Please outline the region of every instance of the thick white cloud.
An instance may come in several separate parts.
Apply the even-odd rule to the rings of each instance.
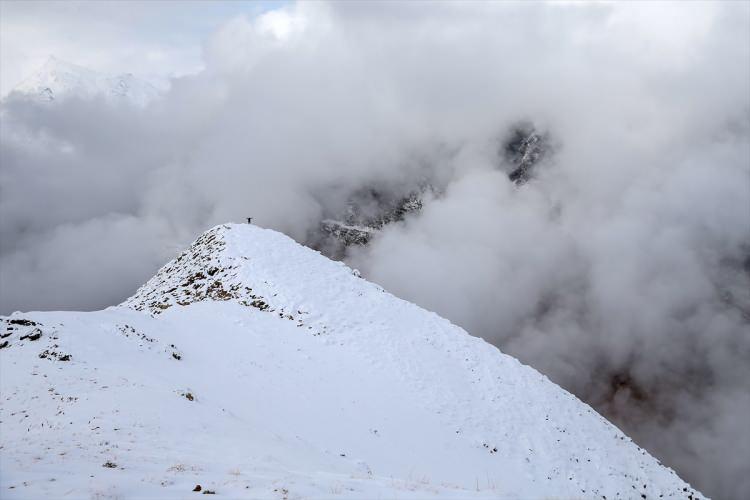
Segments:
[[[433,309],[536,367],[604,412],[708,494],[733,499],[749,489],[747,459],[750,436],[741,424],[749,410],[750,344],[747,337],[750,293],[750,6],[740,3],[638,4],[486,3],[303,3],[262,14],[230,18],[204,42],[202,72],[174,80],[165,98],[142,110],[71,100],[50,107],[10,97],[3,105],[0,150],[0,302],[3,309],[104,307],[126,296],[180,246],[209,225],[253,215],[260,224],[282,230],[302,241],[332,207],[342,206],[351,191],[369,186],[413,186],[426,176],[441,187],[421,212],[385,229],[368,247],[350,253],[347,260],[394,293]],[[528,119],[548,133],[553,148],[530,183],[518,188],[507,179],[498,150],[511,124]]]

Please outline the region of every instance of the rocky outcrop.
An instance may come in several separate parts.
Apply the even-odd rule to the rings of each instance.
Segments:
[[[547,135],[537,131],[534,125],[530,123],[522,123],[514,127],[502,146],[501,155],[511,168],[508,174],[509,179],[518,185],[526,183],[534,174],[535,167],[545,156],[549,150],[549,140]]]
[[[404,220],[407,214],[421,211],[423,204],[422,198],[425,191],[432,190],[430,186],[425,184],[403,196],[395,196],[387,191],[369,188],[358,190],[350,196],[345,209],[340,213],[321,221],[317,229],[309,236],[307,244],[332,258],[339,259],[343,257],[347,247],[355,245],[366,245],[374,235],[386,225]]]

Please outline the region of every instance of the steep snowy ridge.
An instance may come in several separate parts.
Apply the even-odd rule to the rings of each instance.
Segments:
[[[206,233],[120,306],[97,312],[17,313],[3,320],[0,359],[0,438],[0,495],[11,498],[104,496],[186,498],[197,484],[221,496],[256,498],[551,498],[701,498],[694,490],[583,403],[536,372],[438,316],[392,296],[341,263],[330,260],[279,233],[244,224],[219,226]]]
[[[143,107],[160,95],[159,90],[152,85],[137,78],[132,74],[108,75],[77,65],[67,62],[51,56],[37,73],[26,79],[12,90],[16,93],[43,102],[49,102],[70,97],[89,99],[97,97],[103,97],[111,102],[118,103],[125,102]]]

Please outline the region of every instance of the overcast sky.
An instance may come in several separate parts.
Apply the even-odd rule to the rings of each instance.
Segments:
[[[198,72],[203,68],[202,45],[220,25],[235,16],[244,15],[252,17],[285,4],[279,1],[192,1],[184,2],[151,0],[118,2],[108,1],[63,1],[3,0],[0,5],[0,95],[5,96],[14,86],[33,73],[52,55],[64,60],[106,73],[133,73],[158,83],[171,77]]]
[[[170,80],[169,90],[145,109],[80,98],[44,103],[11,94],[0,103],[0,312],[43,309],[96,309],[119,303],[210,226],[247,217],[303,241],[355,193],[376,187],[394,194],[430,183],[421,211],[385,229],[366,247],[350,251],[347,262],[394,294],[435,311],[536,368],[594,406],[710,496],[738,499],[750,489],[748,414],[750,410],[750,94],[750,5],[746,2],[406,2],[200,3],[0,2],[0,58],[3,96],[50,55],[103,72],[131,72],[151,80]],[[500,149],[517,122],[530,121],[549,138],[550,150],[528,185],[510,183]]]

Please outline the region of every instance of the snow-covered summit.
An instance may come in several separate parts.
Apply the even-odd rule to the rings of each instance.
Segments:
[[[356,497],[361,498],[694,498],[701,496],[597,413],[535,371],[434,314],[392,296],[340,262],[332,261],[277,232],[243,224],[219,226],[207,232],[121,305],[96,312],[17,313],[2,320],[0,346],[1,425],[0,486],[4,498],[87,496],[186,498],[196,487],[234,498]]]
[[[50,56],[40,70],[14,88],[13,92],[45,102],[53,101],[73,96],[86,99],[102,96],[115,102],[127,102],[140,106],[144,106],[154,99],[159,96],[159,90],[147,82],[140,80],[130,73],[115,75],[108,75]]]

